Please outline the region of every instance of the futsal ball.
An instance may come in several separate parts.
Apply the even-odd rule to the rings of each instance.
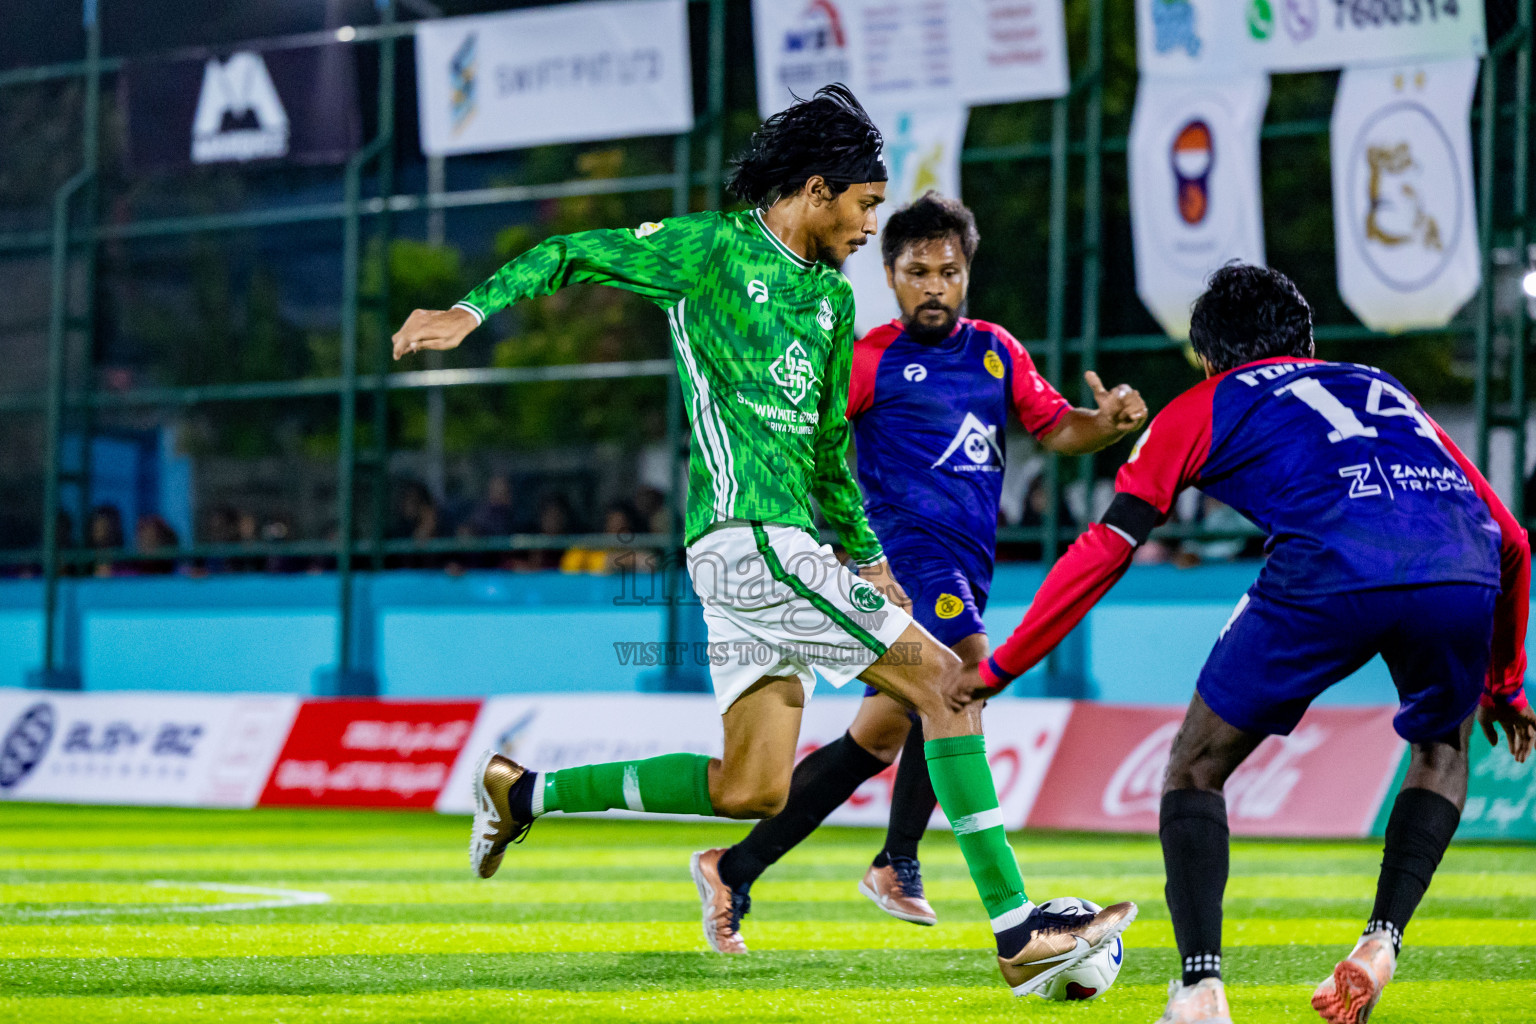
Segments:
[[[1122,966],[1124,955],[1124,949],[1121,937],[1117,936],[1108,944],[1073,967],[1052,979],[1040,993],[1044,998],[1062,1001],[1084,1001],[1097,998],[1112,986]],[[1074,898],[1056,898],[1041,904],[1040,909],[1047,913],[1098,913],[1102,908],[1090,901]]]

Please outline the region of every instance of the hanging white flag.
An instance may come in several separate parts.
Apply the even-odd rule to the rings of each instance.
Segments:
[[[1262,265],[1265,258],[1259,167],[1259,133],[1269,96],[1269,79],[1263,74],[1213,80],[1167,80],[1143,77],[1139,84],[1130,133],[1128,159],[1137,294],[1169,335],[1180,339],[1188,336],[1191,303],[1204,289],[1208,274],[1233,258]]]
[[[1478,60],[1466,59],[1438,63],[1345,71],[1339,84],[1330,128],[1337,266],[1340,294],[1353,312],[1371,329],[1386,331],[1442,326],[1476,293],[1480,283],[1479,241],[1474,210],[1469,112],[1478,73]]]
[[[958,103],[946,106],[906,108],[888,111],[873,108],[870,112],[885,138],[884,157],[889,173],[885,203],[878,209],[881,224],[889,214],[931,190],[952,198],[960,195],[960,158],[968,117],[968,109]],[[899,309],[886,280],[879,234],[846,261],[843,270],[853,287],[856,301],[856,328],[861,334],[899,314]]]
[[[867,107],[1001,103],[1060,96],[1068,91],[1067,57],[1062,0],[1017,3],[1011,0],[753,0],[753,18],[759,109],[765,118],[832,81],[847,84]]]

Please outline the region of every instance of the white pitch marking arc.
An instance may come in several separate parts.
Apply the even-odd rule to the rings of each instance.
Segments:
[[[188,913],[205,913],[280,908],[330,903],[330,893],[210,882],[180,882],[169,880],[154,880],[145,884],[159,888],[192,888],[226,893],[274,897],[263,900],[206,904],[171,904],[100,906],[88,908],[69,908],[17,911],[17,916],[50,917],[87,916],[109,914]]]

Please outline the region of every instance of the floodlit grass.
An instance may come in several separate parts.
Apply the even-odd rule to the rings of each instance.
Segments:
[[[1140,901],[1119,985],[1095,1004],[1061,1005],[1011,999],[996,973],[984,917],[952,838],[935,832],[925,846],[923,867],[942,924],[927,930],[887,919],[854,891],[879,834],[850,829],[825,829],[759,883],[744,931],[755,952],[739,959],[714,956],[703,945],[686,855],[743,834],[734,826],[547,819],[489,883],[467,876],[467,819],[371,812],[217,812],[2,805],[0,809],[0,1022],[181,1022],[628,1022],[999,1021],[1150,1022],[1159,1016],[1176,963],[1156,841],[1149,838],[1040,834],[1013,837],[1032,895]],[[1372,1024],[1536,1021],[1536,849],[1511,844],[1453,847],[1411,930],[1399,973]],[[1225,965],[1236,1021],[1311,1021],[1310,989],[1348,949],[1371,907],[1377,843],[1238,842],[1227,904]]]

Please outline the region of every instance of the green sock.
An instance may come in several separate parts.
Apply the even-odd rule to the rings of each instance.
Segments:
[[[949,818],[972,877],[993,924],[995,933],[1022,923],[1027,899],[1016,859],[1007,840],[1001,810],[986,755],[984,737],[977,735],[928,740],[924,746],[930,775],[939,803]]]
[[[544,773],[541,800],[534,807],[536,815],[556,810],[570,813],[615,809],[710,816],[714,814],[708,787],[708,756],[696,754],[678,753],[646,759],[574,767]]]

